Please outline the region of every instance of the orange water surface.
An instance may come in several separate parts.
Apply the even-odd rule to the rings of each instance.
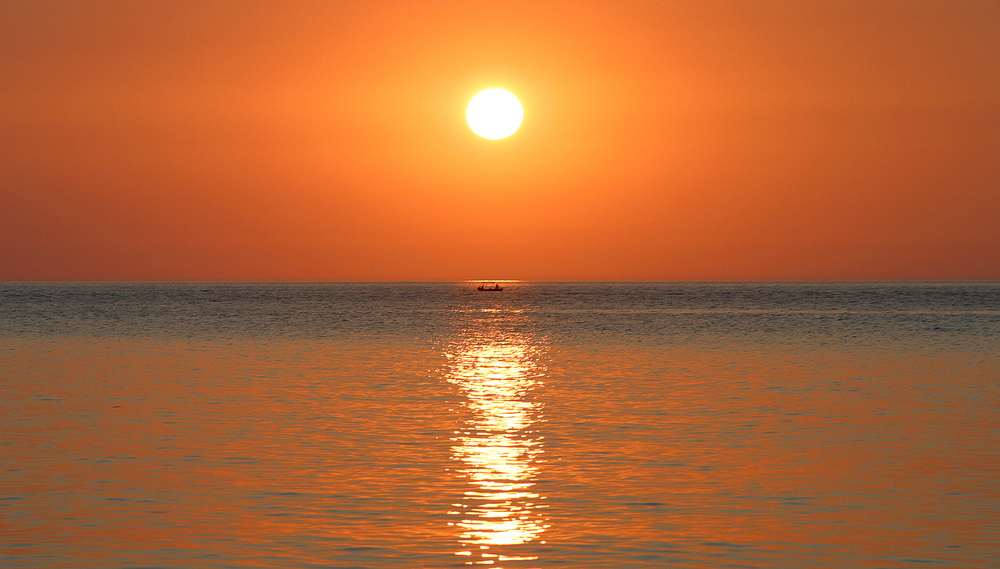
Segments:
[[[314,288],[167,288],[131,301],[149,290],[83,289],[72,293],[5,289],[0,366],[0,563],[6,567],[84,568],[361,567],[887,567],[994,567],[1000,560],[1000,414],[1000,314],[989,295],[964,310],[912,299],[909,305],[850,306],[857,289],[818,290],[845,295],[833,308],[808,304],[801,294],[779,307],[768,304],[767,290],[737,303],[717,288],[678,290],[693,299],[680,306],[673,289],[597,289],[598,285],[520,284],[486,295],[465,284],[356,286],[350,290]],[[577,300],[595,292],[632,298]]]

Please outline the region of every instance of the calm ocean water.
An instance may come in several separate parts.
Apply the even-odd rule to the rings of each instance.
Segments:
[[[814,284],[512,283],[501,293],[476,292],[474,284],[7,284],[0,284],[0,566],[55,568],[201,568],[688,567],[832,568],[997,567],[1000,561],[1000,284]]]

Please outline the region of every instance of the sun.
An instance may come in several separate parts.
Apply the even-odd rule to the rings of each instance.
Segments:
[[[523,120],[523,108],[517,97],[507,90],[496,88],[492,88],[480,92],[471,99],[467,107],[466,114],[467,121],[472,131],[481,137],[492,140],[502,139],[508,137],[518,130]]]

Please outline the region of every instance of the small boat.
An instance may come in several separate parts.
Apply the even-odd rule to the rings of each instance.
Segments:
[[[505,289],[497,283],[492,283],[492,285],[483,284],[477,287],[479,291],[488,291],[499,292]]]

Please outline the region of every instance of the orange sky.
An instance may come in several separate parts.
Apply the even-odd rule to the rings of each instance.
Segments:
[[[0,280],[451,280],[487,278],[542,280],[1000,280],[1000,4],[994,0],[898,1],[403,2],[17,1],[0,2]],[[465,125],[464,106],[477,91],[491,87],[507,88],[522,100],[526,119],[517,134],[498,142],[479,139]]]

